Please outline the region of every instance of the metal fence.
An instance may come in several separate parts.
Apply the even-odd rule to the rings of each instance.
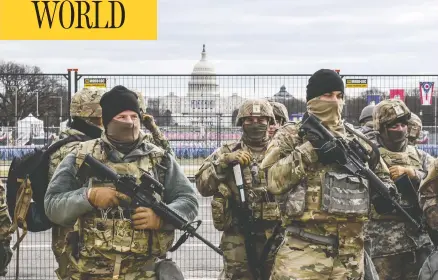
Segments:
[[[192,177],[201,164],[202,160],[222,144],[240,138],[241,128],[234,126],[239,105],[247,98],[266,98],[284,103],[288,109],[291,118],[298,118],[305,110],[305,99],[306,85],[310,75],[213,75],[198,76],[186,75],[107,75],[81,74],[74,70],[70,70],[65,74],[0,74],[0,178],[5,180],[12,157],[26,154],[36,146],[48,144],[67,124],[69,117],[69,104],[73,93],[86,86],[100,81],[107,89],[119,84],[143,93],[142,101],[146,104],[148,113],[152,114],[169,140],[178,160],[187,176]],[[403,89],[407,106],[422,118],[427,134],[428,143],[420,147],[437,157],[436,94],[434,95],[431,106],[421,106],[419,95],[419,82],[438,82],[438,75],[422,76],[382,75],[342,75],[347,84],[347,79],[366,80],[366,86],[358,84],[356,88],[346,87],[346,105],[343,116],[350,122],[356,124],[360,113],[371,97],[377,96],[381,99],[389,98],[391,89]],[[30,233],[20,248],[19,262],[20,270],[20,279],[54,279],[55,260],[51,252],[51,232],[47,231],[42,233]],[[205,279],[217,277],[223,263],[218,255],[196,239],[191,239],[172,256],[181,267],[187,278],[198,278]],[[215,244],[219,244],[220,233],[213,228],[210,211],[210,199],[199,196],[200,206],[199,217],[203,222],[198,232]],[[14,279],[16,252],[9,268],[7,279]]]

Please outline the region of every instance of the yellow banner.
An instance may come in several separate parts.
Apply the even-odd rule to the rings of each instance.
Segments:
[[[367,88],[368,86],[367,79],[346,79],[345,87],[348,88]]]
[[[84,86],[85,88],[90,87],[106,88],[106,78],[85,78],[84,81]]]
[[[157,40],[157,0],[97,0],[93,1],[85,0],[43,1],[21,0],[0,0],[0,40]]]

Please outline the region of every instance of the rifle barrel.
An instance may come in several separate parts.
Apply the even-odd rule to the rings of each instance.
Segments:
[[[205,244],[215,251],[216,252],[222,256],[223,254],[222,250],[221,250],[203,237],[197,233],[193,227],[188,227],[187,230],[189,233],[195,237],[200,240]]]

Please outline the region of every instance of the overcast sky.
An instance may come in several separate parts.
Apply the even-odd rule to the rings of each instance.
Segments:
[[[78,68],[81,73],[188,74],[199,59],[203,43],[207,46],[208,59],[215,63],[217,74],[299,74],[312,73],[320,68],[340,68],[342,73],[361,74],[436,74],[438,62],[438,1],[413,0],[375,0],[361,1],[339,0],[308,0],[304,1],[283,0],[159,0],[158,41],[0,41],[0,60],[14,61],[39,66],[46,72],[56,73],[65,72],[67,68]]]

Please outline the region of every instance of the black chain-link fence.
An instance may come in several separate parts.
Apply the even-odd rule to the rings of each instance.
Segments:
[[[288,109],[291,120],[299,120],[306,107],[305,99],[307,82],[310,75],[225,75],[203,76],[181,75],[101,75],[81,74],[73,70],[65,74],[12,75],[0,73],[0,179],[6,178],[10,162],[14,157],[26,154],[35,147],[50,143],[59,132],[67,127],[71,95],[85,86],[95,85],[110,88],[116,85],[122,85],[142,93],[142,100],[147,112],[153,116],[170,142],[178,160],[187,176],[192,177],[204,159],[223,143],[239,139],[241,132],[240,127],[235,126],[238,106],[247,98],[266,98],[283,103]],[[387,75],[383,76],[367,75],[344,75],[346,103],[343,114],[347,121],[357,125],[361,110],[372,100],[377,101],[398,95],[404,99],[409,108],[423,120],[424,128],[424,144],[419,147],[437,156],[436,108],[436,91],[432,96],[431,105],[420,105],[420,82],[431,82],[438,83],[438,75],[422,76]],[[19,257],[20,279],[54,279],[55,260],[51,251],[51,231],[39,233],[29,233],[20,247]],[[180,266],[187,278],[196,278],[205,279],[217,277],[222,265],[222,260],[218,255],[198,240],[190,238],[176,253],[170,254]],[[219,244],[220,234],[212,225],[210,210],[210,198],[203,198],[199,195],[199,218],[203,222],[198,232],[214,244]],[[17,253],[15,252],[9,270],[8,279],[14,279]]]

